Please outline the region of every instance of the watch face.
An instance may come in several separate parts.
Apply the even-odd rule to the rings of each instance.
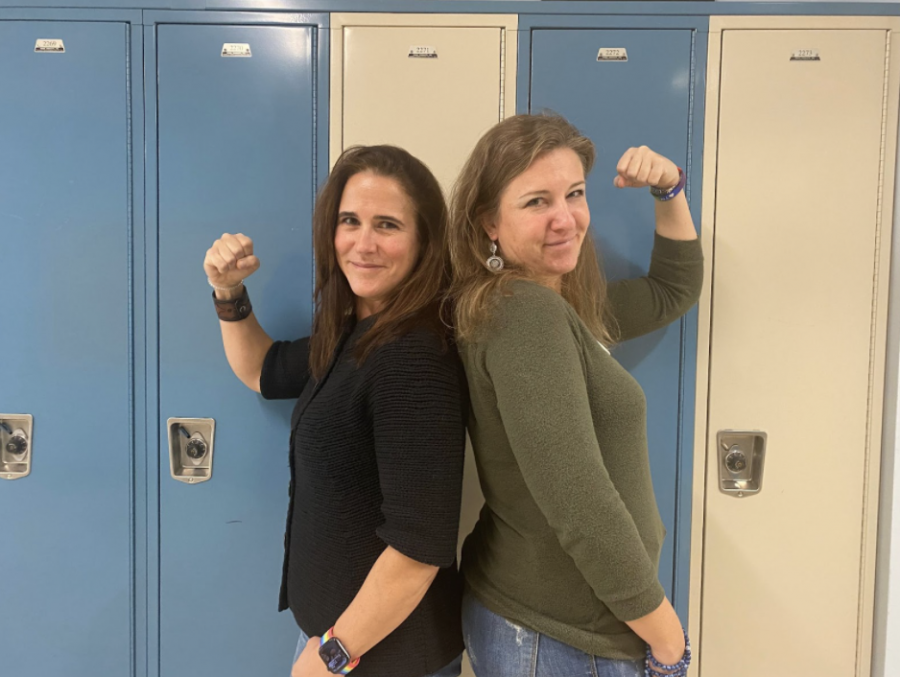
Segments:
[[[333,638],[320,647],[319,654],[325,663],[327,668],[331,673],[335,674],[347,666],[350,661],[349,655],[337,639]]]

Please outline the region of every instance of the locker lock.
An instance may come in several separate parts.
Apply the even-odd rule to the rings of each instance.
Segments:
[[[28,447],[27,440],[24,435],[24,431],[16,430],[6,444],[6,450],[9,454],[16,455],[21,455],[26,452]]]
[[[192,438],[186,443],[185,452],[189,458],[196,460],[202,458],[206,453],[207,449],[206,445],[202,439]]]
[[[6,432],[9,437],[5,446],[6,452],[13,455],[23,455],[27,450],[28,446],[27,439],[27,435],[24,430],[20,429],[13,430],[9,425],[0,420],[0,429]]]
[[[733,473],[738,473],[746,469],[747,465],[747,460],[745,455],[738,445],[734,445],[729,449],[729,453],[725,456],[725,464],[729,471]]]

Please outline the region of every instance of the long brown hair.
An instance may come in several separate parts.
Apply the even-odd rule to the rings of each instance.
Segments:
[[[348,180],[357,173],[368,171],[397,181],[412,202],[415,212],[419,251],[415,265],[409,275],[391,292],[375,322],[358,341],[355,350],[355,357],[360,364],[377,348],[407,333],[413,328],[425,326],[435,331],[446,345],[446,325],[440,319],[440,301],[449,286],[449,261],[444,243],[447,219],[447,208],[439,183],[426,165],[403,149],[387,145],[350,147],[340,156],[318,195],[313,217],[313,240],[316,265],[315,301],[316,307],[310,344],[310,369],[314,379],[322,378],[348,321],[355,312],[355,295],[339,266],[334,243],[341,198]]]
[[[507,261],[503,271],[493,272],[486,263],[491,243],[484,226],[497,217],[502,193],[513,179],[522,173],[537,159],[558,148],[569,148],[579,156],[587,177],[594,163],[595,151],[593,143],[564,118],[556,114],[516,115],[499,122],[481,137],[464,166],[452,193],[449,235],[449,247],[453,273],[451,294],[456,335],[459,341],[472,340],[478,328],[486,319],[491,305],[499,293],[507,293],[508,282],[517,279],[531,279],[527,271]],[[611,327],[614,323],[606,306],[606,281],[600,269],[592,238],[589,231],[585,236],[575,269],[562,277],[561,294],[573,307],[596,338],[608,344],[613,342]]]

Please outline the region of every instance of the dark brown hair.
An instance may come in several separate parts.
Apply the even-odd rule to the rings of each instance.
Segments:
[[[310,368],[314,379],[322,377],[348,322],[355,312],[355,295],[339,266],[334,243],[342,194],[349,179],[357,173],[368,172],[396,180],[413,204],[419,251],[412,271],[391,293],[375,322],[357,342],[354,355],[360,364],[377,348],[394,340],[418,327],[433,329],[446,345],[446,324],[441,321],[441,301],[449,285],[449,261],[445,245],[447,208],[439,183],[426,165],[403,149],[388,145],[350,147],[342,153],[318,195],[313,217],[313,240],[316,265],[315,299],[316,307],[310,344]]]
[[[595,162],[594,144],[562,116],[546,113],[538,115],[516,115],[499,122],[481,137],[465,164],[452,194],[449,233],[449,247],[453,270],[452,301],[457,340],[472,340],[478,328],[486,318],[490,307],[498,292],[503,293],[508,283],[515,279],[530,279],[529,272],[507,261],[503,271],[493,272],[486,263],[491,243],[484,226],[497,217],[502,193],[511,181],[525,171],[537,159],[556,149],[567,148],[578,154],[586,178]],[[575,269],[562,277],[561,294],[572,306],[597,339],[609,345],[613,342],[611,327],[614,323],[606,306],[606,281],[600,269],[592,238],[589,231],[585,236]]]

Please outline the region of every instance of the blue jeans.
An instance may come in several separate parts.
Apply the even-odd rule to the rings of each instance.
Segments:
[[[460,655],[449,664],[437,672],[422,677],[459,677],[461,673],[461,667],[462,655]],[[309,640],[308,636],[301,630],[292,665],[297,661],[303,650],[306,646]],[[351,671],[350,675],[354,674]]]
[[[464,596],[462,613],[464,636],[471,665],[477,677],[644,677],[644,660],[614,660],[594,656],[535,631],[515,624],[487,609],[468,592]]]

